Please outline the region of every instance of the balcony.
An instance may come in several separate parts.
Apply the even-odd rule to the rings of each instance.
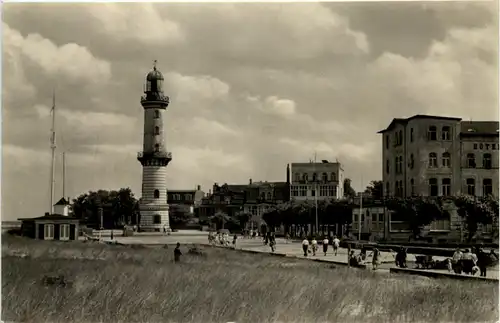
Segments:
[[[141,100],[140,101],[142,105],[146,108],[150,105],[161,105],[165,107],[169,105],[169,97],[160,92],[150,92],[146,94],[141,96]]]
[[[161,151],[157,152],[138,152],[137,155],[137,159],[140,161],[143,166],[166,166],[172,159],[172,153],[170,152]]]

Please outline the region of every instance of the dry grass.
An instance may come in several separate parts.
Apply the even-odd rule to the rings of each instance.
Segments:
[[[462,322],[495,321],[498,317],[498,286],[491,284],[399,276],[377,275],[372,272],[341,267],[333,268],[323,264],[303,260],[248,254],[235,251],[205,248],[206,257],[188,255],[186,246],[181,264],[173,264],[173,248],[136,248],[76,242],[63,243],[36,241],[4,236],[2,243],[2,319],[6,321],[65,322],[327,322],[409,322]],[[68,287],[43,286],[42,282],[45,275],[63,275],[73,283]]]

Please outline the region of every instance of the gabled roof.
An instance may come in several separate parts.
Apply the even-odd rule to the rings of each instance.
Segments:
[[[70,205],[70,203],[63,197],[55,204],[53,205]]]
[[[484,135],[492,136],[490,135],[498,136],[499,132],[498,133],[499,127],[499,121],[461,121],[461,136],[486,136]]]
[[[30,218],[21,218],[17,220],[21,221],[25,221],[42,220],[74,220],[79,220],[79,219],[73,216],[67,216],[60,214],[51,214],[49,215],[45,215],[40,217]]]
[[[460,121],[461,119],[462,118],[452,117],[435,116],[431,115],[414,115],[414,116],[407,118],[394,118],[390,124],[386,129],[382,130],[381,130],[377,133],[384,133],[384,132],[392,130],[395,126],[396,124],[400,124],[404,125],[408,123],[410,121],[414,119],[430,119],[445,120]]]

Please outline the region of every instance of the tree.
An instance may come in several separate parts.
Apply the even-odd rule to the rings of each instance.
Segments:
[[[213,214],[215,215],[209,217],[209,222],[217,228],[220,229],[231,229],[231,227],[234,227],[235,221],[226,213],[220,210]]]
[[[434,198],[422,197],[412,197],[408,198],[391,198],[384,200],[388,209],[394,212],[399,216],[407,221],[414,238],[418,239],[421,235],[423,227],[430,224],[435,220],[449,216],[442,206],[442,200]]]
[[[371,197],[375,200],[382,200],[384,195],[383,194],[383,181],[373,180],[375,181],[371,181],[369,185],[366,187],[365,192],[371,195]]]
[[[347,178],[345,178],[343,183],[344,197],[350,198],[354,198],[356,196],[356,192],[355,191],[352,187],[351,185],[352,183],[351,179]]]
[[[251,218],[252,216],[252,214],[247,212],[241,211],[240,211],[236,213],[236,221],[239,225],[240,229],[243,230],[246,226],[246,225]]]
[[[457,208],[457,212],[464,222],[468,233],[467,240],[469,242],[473,239],[478,229],[480,223],[484,225],[496,223],[499,217],[498,198],[490,196],[486,197],[476,197],[468,195],[461,195],[452,198]]]
[[[137,201],[134,196],[130,188],[123,188],[117,191],[115,190],[110,191],[104,190],[90,191],[79,196],[73,200],[70,206],[72,215],[82,220],[82,222],[91,227],[100,227],[101,223],[99,209],[102,208],[103,214],[103,223],[104,227],[111,227],[111,228],[133,222],[137,217],[136,215],[138,211]]]

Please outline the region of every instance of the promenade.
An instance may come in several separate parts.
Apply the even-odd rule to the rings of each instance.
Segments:
[[[199,244],[208,245],[208,233],[197,231],[182,231],[180,232],[175,232],[170,235],[146,234],[142,233],[131,237],[127,237],[115,236],[113,240],[123,244],[134,244],[155,245],[174,244],[178,242],[184,246],[192,244]],[[323,253],[321,244],[315,256],[309,255],[304,257],[300,242],[287,242],[281,238],[277,238],[277,244],[275,253],[289,257],[305,258],[313,260],[315,259],[328,262],[347,265],[348,253],[347,249],[343,248],[339,248],[337,255],[334,254],[332,246],[329,246],[326,257]],[[262,238],[250,239],[239,237],[236,246],[237,250],[249,251],[263,253],[271,253],[270,247],[263,244]],[[391,268],[395,267],[395,254],[382,251],[380,261],[382,262],[378,267],[378,272],[384,273],[388,273]],[[488,278],[499,278],[498,266],[489,269],[487,273]],[[408,254],[407,263],[409,268],[415,268],[415,254]],[[366,267],[371,269],[371,251],[367,251]],[[446,270],[425,270],[440,273],[446,273]],[[433,259],[438,260],[442,260],[447,259],[444,257],[434,256]],[[103,240],[109,240],[109,237],[104,237]],[[359,250],[354,249],[357,253]]]

